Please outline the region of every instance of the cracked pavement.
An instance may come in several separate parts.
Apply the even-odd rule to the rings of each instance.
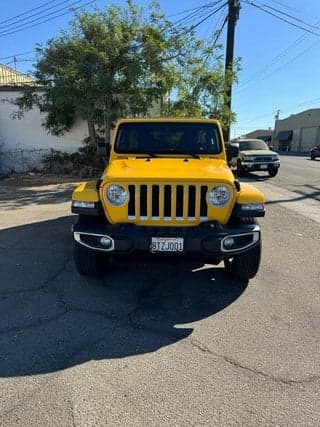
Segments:
[[[44,200],[46,185],[21,191],[24,203],[19,203],[19,192],[7,188],[1,210],[0,249],[0,426],[63,426],[122,425],[134,426],[185,425],[319,425],[320,370],[319,355],[319,272],[320,224],[276,204],[271,204],[266,218],[262,219],[264,243],[263,261],[258,276],[247,284],[227,278],[222,267],[183,262],[173,264],[169,261],[148,263],[126,260],[113,262],[102,279],[85,278],[78,275],[73,264],[70,228],[73,221],[66,195],[74,185],[48,185],[49,196]],[[25,194],[35,195],[26,200]],[[37,204],[37,190],[41,195]]]

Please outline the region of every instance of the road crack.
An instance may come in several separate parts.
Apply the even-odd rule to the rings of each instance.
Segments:
[[[245,371],[250,373],[254,375],[262,377],[268,380],[286,385],[298,385],[312,383],[319,381],[320,377],[319,375],[312,375],[305,378],[299,379],[295,379],[287,378],[266,373],[262,371],[245,365],[228,356],[213,352],[213,351],[204,345],[199,341],[195,339],[190,340],[191,345],[197,348],[202,352],[219,359],[223,360],[234,367]]]

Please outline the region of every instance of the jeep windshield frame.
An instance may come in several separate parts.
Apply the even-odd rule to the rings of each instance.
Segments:
[[[124,122],[119,125],[114,146],[114,152],[117,154],[145,155],[152,156],[180,155],[184,156],[189,155],[197,159],[202,155],[219,155],[223,149],[222,142],[218,126],[215,123],[209,122],[157,121],[149,122]]]

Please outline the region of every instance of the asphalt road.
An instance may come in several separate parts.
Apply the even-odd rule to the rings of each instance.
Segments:
[[[244,179],[264,190],[267,198],[267,215],[260,221],[263,228],[263,257],[259,274],[248,284],[226,278],[222,266],[182,263],[114,263],[103,279],[86,279],[77,274],[73,265],[70,226],[74,218],[70,213],[69,197],[73,184],[10,188],[0,183],[0,425],[5,426],[136,426],[235,425],[320,426],[320,342],[319,338],[320,322],[319,266],[320,240],[320,161],[312,162],[302,157],[282,156],[280,175],[269,180],[260,172]]]

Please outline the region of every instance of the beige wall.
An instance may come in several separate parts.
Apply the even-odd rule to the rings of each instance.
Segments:
[[[300,152],[305,152],[310,150],[311,148],[320,143],[320,109],[311,109],[298,114],[292,115],[290,117],[280,120],[276,120],[274,134],[274,147],[279,150],[279,142],[276,138],[278,133],[281,131],[293,130],[293,134],[291,144],[291,151]]]

